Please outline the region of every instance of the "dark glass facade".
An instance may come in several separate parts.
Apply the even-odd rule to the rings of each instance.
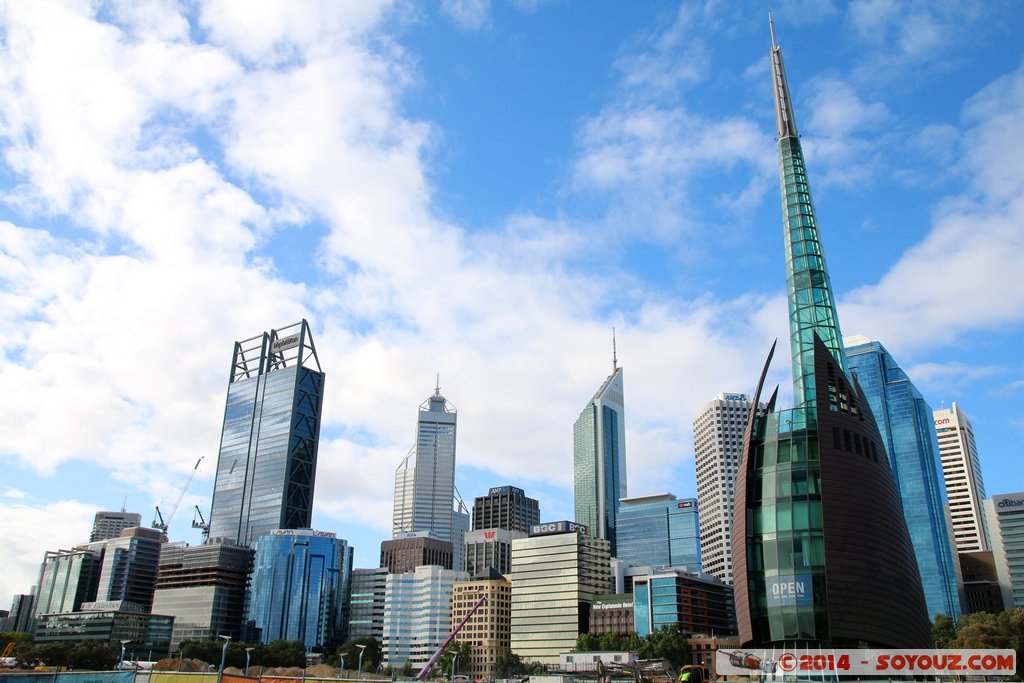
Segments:
[[[634,614],[634,630],[638,636],[644,637],[657,630],[677,624],[683,633],[713,633],[722,634],[735,632],[735,616],[732,589],[716,579],[697,576],[689,573],[676,571],[635,578],[633,592]]]
[[[866,342],[846,347],[847,364],[865,394],[876,420],[901,497],[904,514],[915,552],[930,617],[944,614],[958,621],[961,613],[952,546],[946,523],[945,508],[947,500],[932,411],[923,397],[886,349],[879,342]]]
[[[658,567],[679,567],[698,574],[701,570],[700,528],[696,499],[679,500],[669,494],[665,495],[623,499],[620,503],[617,525],[617,558],[635,565]]]
[[[254,543],[255,554],[247,610],[247,619],[259,633],[259,641],[265,644],[277,640],[302,640],[308,652],[328,652],[345,640],[347,619],[346,608],[351,594],[352,552],[345,540],[336,538],[334,534],[305,530],[282,530],[259,536]]]
[[[305,528],[310,526],[324,381],[306,321],[236,344],[225,411],[210,522],[210,538],[224,538],[247,545],[255,536],[273,529]]]
[[[491,488],[488,495],[475,498],[472,514],[472,530],[495,529],[503,529],[528,533],[530,526],[540,523],[539,502],[535,499],[527,497],[522,489],[507,485]]]

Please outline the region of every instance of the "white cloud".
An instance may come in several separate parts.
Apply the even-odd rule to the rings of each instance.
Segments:
[[[491,4],[490,0],[442,0],[441,9],[454,23],[464,30],[472,31],[490,27],[490,20]]]

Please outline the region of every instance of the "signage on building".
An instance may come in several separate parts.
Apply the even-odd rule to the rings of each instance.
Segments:
[[[600,603],[596,602],[591,605],[591,610],[604,610],[633,608],[634,604],[631,602],[605,603]]]
[[[506,494],[517,495],[525,495],[525,492],[521,489],[512,486],[506,485],[507,486],[495,487],[490,488],[488,495],[491,496]]]
[[[724,400],[731,401],[744,401],[748,400],[746,394],[724,394]]]
[[[690,501],[682,501],[677,504],[677,508],[688,508],[692,507],[692,502]]]
[[[484,531],[483,534],[485,539],[491,539],[495,538],[496,532],[497,531]]]
[[[299,345],[300,336],[298,333],[277,339],[271,344],[271,353],[278,353],[291,348],[295,347]]]
[[[583,535],[588,535],[589,529],[587,525],[577,523],[565,520],[562,521],[546,523],[530,526],[530,537],[534,536],[559,533],[574,532]]]
[[[1019,508],[1024,508],[1024,494],[1006,494],[991,496],[995,507],[1005,510],[1011,510]]]
[[[784,575],[766,578],[766,587],[768,607],[793,606],[813,606],[813,596],[811,575],[807,574],[800,575]]]
[[[270,535],[281,536],[310,536],[328,538],[333,539],[337,537],[335,533],[308,529],[277,529],[269,531]]]
[[[947,417],[945,418],[936,419],[935,418],[934,423],[936,426],[945,425],[950,423],[951,419]]]

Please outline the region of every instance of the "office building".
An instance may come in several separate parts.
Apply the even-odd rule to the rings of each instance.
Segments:
[[[461,540],[453,537],[453,515],[455,494],[454,479],[455,472],[457,409],[442,396],[438,384],[434,394],[419,406],[416,444],[396,470],[392,536],[396,539],[405,534],[420,532],[433,532],[439,539],[454,543]]]
[[[505,529],[498,528],[469,531],[466,535],[465,541],[466,561],[466,570],[472,577],[492,569],[506,576],[512,571],[511,558],[512,540],[527,537],[527,533],[520,531],[512,531]]]
[[[1024,492],[1011,494],[996,495],[985,501],[990,537],[998,581],[1006,609],[1017,608],[1024,608]]]
[[[962,576],[966,613],[984,612],[998,614],[1011,605],[1004,604],[1003,594],[1000,584],[996,559],[992,550],[987,551],[973,551],[958,553]]]
[[[383,627],[387,578],[389,571],[383,568],[357,568],[353,570],[349,618],[349,640],[372,637],[379,643],[383,641]]]
[[[612,593],[599,596],[591,602],[588,632],[591,636],[599,637],[606,634],[614,634],[627,636],[635,631],[633,593],[623,594]]]
[[[246,590],[253,559],[253,550],[248,546],[237,544],[227,539],[215,539],[206,544],[193,547],[183,543],[165,544],[161,554],[153,602],[153,612],[175,617],[171,648],[175,651],[184,640],[215,640],[221,635],[231,636],[233,640],[240,640],[244,613]]]
[[[35,596],[32,594],[15,594],[12,599],[11,607],[7,616],[0,620],[0,632],[25,632],[27,633],[32,631],[32,616],[34,609],[34,604]]]
[[[736,625],[732,588],[711,575],[701,575],[676,569],[654,570],[646,576],[635,576],[633,593],[634,615],[634,630],[638,636],[644,637],[662,628],[677,625],[683,633],[726,634],[735,633]]]
[[[456,582],[453,586],[450,631],[454,630],[466,617],[481,598],[486,598],[485,602],[468,620],[456,636],[457,641],[470,644],[471,648],[469,657],[457,661],[458,673],[466,675],[472,680],[488,680],[495,675],[498,659],[510,653],[510,627],[511,583],[496,570],[490,569],[466,581]]]
[[[703,571],[715,576],[727,584],[732,585],[732,524],[736,475],[739,465],[743,436],[752,403],[747,395],[738,393],[720,393],[700,409],[693,417],[694,447],[700,528],[700,546]]]
[[[697,499],[678,500],[673,494],[666,493],[645,496],[620,499],[617,527],[617,558],[632,564],[684,568],[692,572],[701,572],[701,541]]]
[[[583,409],[573,428],[574,466],[574,495],[575,521],[588,527],[594,536],[609,541],[612,554],[616,552],[615,530],[619,500],[627,496],[624,412],[623,372],[613,354],[613,371]]]
[[[70,613],[79,611],[83,603],[95,600],[102,564],[102,541],[96,547],[82,546],[69,550],[47,551],[44,556],[38,581],[33,613],[37,618],[44,614]]]
[[[594,537],[585,526],[566,520],[535,525],[527,538],[514,540],[512,548],[511,648],[523,661],[554,665],[558,663],[560,654],[574,649],[579,635],[589,622],[590,604],[599,596],[607,593],[610,582],[610,545],[608,541]]]
[[[304,320],[289,326],[273,330],[234,345],[210,518],[209,539],[224,538],[239,544],[249,544],[257,536],[270,530],[309,528],[311,520],[324,381],[308,323]]]
[[[736,488],[733,530],[733,574],[738,630],[743,647],[850,647],[917,648],[931,645],[931,625],[914,551],[893,473],[869,404],[861,388],[849,376],[834,299],[817,224],[781,54],[772,30],[771,62],[778,141],[790,322],[794,409],[775,411],[778,389],[771,394],[765,415],[752,415],[746,428]],[[773,346],[751,401],[758,404],[774,350]]]
[[[526,496],[524,490],[510,485],[489,488],[488,495],[475,498],[472,514],[472,530],[499,529],[528,533],[530,526],[540,523],[539,501]]]
[[[456,582],[468,580],[469,576],[464,572],[457,572],[437,566],[418,566],[410,572],[388,574],[387,579],[382,648],[384,663],[394,669],[399,669],[407,662],[415,669],[421,669],[450,633],[453,587]]]
[[[465,571],[466,567],[466,560],[465,537],[470,530],[471,522],[471,517],[463,502],[459,500],[459,509],[453,510],[452,517],[452,568],[458,571]]]
[[[95,514],[94,521],[89,541],[94,542],[119,537],[124,529],[142,526],[140,513],[129,513],[122,509],[121,511],[100,511]]]
[[[953,401],[951,408],[941,408],[934,411],[933,416],[956,545],[959,552],[969,552],[990,549],[983,505],[986,495],[979,455],[971,422],[957,404]]]
[[[124,601],[84,603],[81,611],[37,615],[35,628],[33,634],[35,645],[40,646],[59,643],[97,642],[119,649],[123,643],[126,660],[154,661],[171,656],[170,646],[173,624],[173,616],[146,613],[137,605]]]
[[[405,573],[423,565],[435,565],[452,570],[453,556],[452,542],[445,540],[441,540],[435,532],[424,531],[410,534],[382,542],[380,565],[392,573]]]
[[[843,337],[848,366],[866,396],[880,433],[901,498],[904,515],[914,548],[930,618],[943,614],[958,622],[961,612],[955,566],[955,551],[947,530],[945,515],[946,492],[931,408],[906,374],[881,344],[861,336]]]
[[[121,536],[103,541],[101,569],[95,599],[100,602],[127,601],[138,605],[145,612],[151,612],[163,537],[161,530],[140,527],[122,530]]]
[[[347,607],[351,592],[352,551],[344,540],[332,533],[307,529],[279,529],[256,537],[253,543],[255,552],[246,618],[259,633],[259,642],[266,644],[276,640],[302,640],[308,652],[331,652],[346,639]]]

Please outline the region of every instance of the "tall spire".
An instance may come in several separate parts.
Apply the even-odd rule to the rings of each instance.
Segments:
[[[617,368],[617,357],[616,346],[615,333],[615,329],[613,326],[612,330],[613,352],[613,373]]]
[[[436,378],[435,396],[440,396],[439,374],[438,372]]]
[[[814,361],[814,337],[821,339],[842,370],[846,366],[834,298],[821,244],[808,182],[802,149],[796,128],[780,47],[775,43],[774,24],[769,16],[772,41],[771,55],[777,128],[784,232],[786,256],[795,406],[815,406]]]

